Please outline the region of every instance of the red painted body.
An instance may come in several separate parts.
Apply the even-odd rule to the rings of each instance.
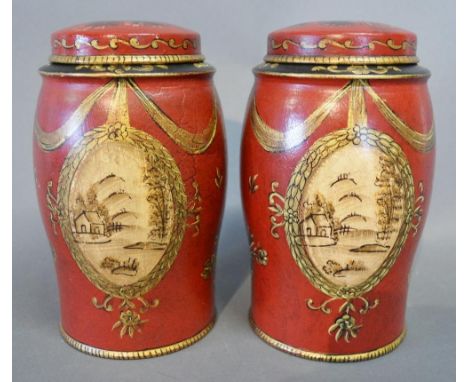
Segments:
[[[401,252],[388,274],[369,292],[363,295],[370,300],[379,299],[380,305],[366,314],[358,316],[358,324],[362,325],[358,335],[349,342],[338,341],[327,332],[338,316],[338,310],[344,300],[330,302],[331,315],[307,309],[306,301],[311,298],[317,305],[330,298],[314,286],[304,275],[291,254],[284,230],[279,230],[279,239],[274,239],[270,232],[269,194],[273,180],[279,182],[278,193],[284,196],[293,172],[302,157],[316,141],[329,133],[347,126],[349,96],[344,97],[323,122],[303,143],[292,149],[281,152],[268,152],[260,145],[252,129],[250,114],[255,100],[257,109],[266,123],[274,129],[284,132],[302,122],[333,93],[345,85],[351,79],[330,79],[302,78],[268,75],[258,73],[248,106],[242,145],[241,186],[245,215],[249,231],[255,239],[268,254],[268,264],[264,266],[253,260],[252,297],[251,316],[256,326],[270,337],[292,347],[309,352],[342,355],[368,352],[385,346],[393,341],[403,332],[405,325],[405,311],[409,273],[429,204],[434,164],[434,149],[428,152],[418,152],[395,131],[383,117],[366,93],[368,127],[387,134],[403,149],[412,171],[416,198],[418,182],[423,181],[425,199],[422,207],[425,212],[418,232],[414,237],[411,231]],[[432,108],[427,86],[427,79],[370,79],[369,84],[402,120],[419,132],[427,134],[433,123]],[[306,25],[290,28],[296,31],[302,27],[301,33],[310,41],[322,36],[322,26],[318,26],[318,33]],[[277,40],[296,37],[286,28],[269,36]],[[257,182],[258,189],[254,194],[249,191],[249,175],[258,174]],[[401,39],[399,34],[394,35],[384,31],[378,37],[384,41],[390,38]],[[343,41],[351,37],[336,27],[335,34]],[[370,39],[367,34],[361,41]],[[317,55],[328,55],[320,51]]]
[[[224,182],[220,189],[214,182],[217,167],[225,178],[225,152],[223,126],[221,111],[218,107],[218,124],[213,142],[205,152],[195,155],[186,153],[158,127],[146,112],[134,93],[127,90],[130,125],[151,135],[161,143],[175,160],[181,173],[188,201],[192,200],[194,193],[192,182],[197,180],[201,197],[200,232],[194,237],[194,227],[187,226],[179,252],[173,264],[162,280],[144,296],[148,300],[159,298],[159,306],[146,312],[143,318],[148,320],[132,338],[127,335],[120,338],[117,330],[110,330],[119,317],[119,305],[121,300],[116,299],[112,301],[113,312],[96,309],[90,301],[95,296],[101,301],[106,294],[92,284],[76,264],[58,226],[56,236],[53,231],[46,202],[47,184],[52,180],[54,194],[64,160],[74,144],[80,140],[85,133],[105,123],[112,94],[105,95],[90,112],[85,122],[64,145],[54,151],[43,151],[34,139],[34,160],[38,198],[44,224],[55,258],[61,305],[61,323],[65,332],[79,342],[101,349],[125,352],[156,348],[173,344],[192,337],[206,327],[214,318],[214,270],[208,278],[201,277],[204,265],[216,252],[218,231],[220,226],[224,200]],[[137,86],[183,129],[190,132],[196,132],[204,129],[210,119],[216,95],[211,74],[136,78]],[[36,118],[44,130],[53,131],[59,128],[70,116],[84,99],[95,90],[113,79],[99,78],[44,76],[42,89],[39,97]],[[165,31],[170,35],[171,29]]]

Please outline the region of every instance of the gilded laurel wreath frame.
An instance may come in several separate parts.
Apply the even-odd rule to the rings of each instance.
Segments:
[[[136,298],[145,294],[157,284],[169,270],[177,255],[183,239],[186,227],[186,211],[187,199],[180,171],[175,161],[161,143],[149,134],[131,127],[116,133],[111,126],[104,126],[89,131],[73,147],[67,156],[61,169],[58,186],[58,205],[61,212],[60,219],[60,224],[63,235],[73,257],[80,269],[92,283],[106,294],[126,300]],[[161,259],[147,275],[132,284],[121,286],[115,284],[103,277],[86,259],[73,237],[69,212],[69,200],[72,182],[81,162],[96,146],[112,140],[129,144],[152,155],[154,159],[163,163],[171,190],[174,206],[174,223],[172,228],[171,239]]]
[[[386,276],[398,257],[405,243],[410,230],[414,207],[414,187],[412,173],[406,156],[399,145],[388,135],[369,128],[355,129],[346,128],[335,131],[316,141],[299,162],[292,175],[287,190],[285,201],[284,216],[286,237],[292,256],[303,273],[314,286],[331,297],[350,299],[361,296],[372,289]],[[381,265],[367,280],[353,287],[345,287],[339,286],[326,279],[309,258],[304,248],[295,241],[295,237],[300,233],[298,213],[301,197],[308,179],[325,158],[348,144],[366,145],[376,148],[389,157],[398,167],[401,173],[403,182],[404,208],[403,221],[394,245]]]

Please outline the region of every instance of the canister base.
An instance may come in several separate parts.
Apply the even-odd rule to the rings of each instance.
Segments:
[[[208,326],[194,336],[171,345],[138,351],[114,351],[97,348],[80,342],[74,339],[67,334],[60,325],[60,330],[61,334],[66,343],[72,347],[80,351],[90,355],[102,358],[121,360],[126,360],[141,359],[161,356],[181,350],[197,342],[206,336],[210,332],[214,325],[216,319],[213,319]]]
[[[259,337],[269,345],[282,351],[293,355],[307,359],[329,362],[354,362],[368,360],[382,356],[392,351],[401,344],[406,334],[406,329],[392,342],[380,348],[368,352],[349,354],[330,354],[307,351],[283,343],[271,337],[256,326],[252,318],[250,316],[250,323],[254,331],[257,335]]]

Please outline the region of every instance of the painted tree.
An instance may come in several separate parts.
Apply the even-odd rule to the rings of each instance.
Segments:
[[[98,203],[98,205],[96,209],[96,211],[98,214],[102,219],[106,226],[107,227],[109,227],[112,223],[112,219],[109,212],[108,208],[103,204],[102,203]]]
[[[94,185],[88,189],[88,190],[86,194],[86,206],[88,210],[92,211],[96,211],[99,203],[98,204],[97,197],[97,193],[96,193]]]
[[[81,194],[78,194],[75,201],[75,207],[74,214],[76,218],[81,212],[82,212],[86,210],[86,204],[85,200]]]
[[[96,188],[96,184],[94,184],[87,190],[87,195],[86,210],[89,211],[97,212],[100,217],[107,227],[112,223],[112,220],[108,208],[102,203],[98,200]]]
[[[378,238],[384,240],[388,240],[392,233],[396,232],[396,227],[401,218],[403,194],[402,193],[402,180],[401,175],[394,163],[388,158],[384,156],[379,156],[379,162],[381,170],[374,183],[379,189],[376,200],[378,208],[378,212],[377,214],[380,230],[378,234]]]
[[[148,188],[147,202],[149,202],[151,210],[149,221],[149,225],[153,227],[148,234],[148,240],[163,240],[167,237],[169,230],[170,215],[172,206],[170,195],[170,190],[167,176],[162,169],[158,165],[158,161],[149,155],[146,159],[148,165],[143,180]]]
[[[337,230],[340,226],[338,219],[335,218],[335,208],[332,202],[326,200],[324,196],[321,194],[317,194],[316,197],[316,203],[320,203],[319,204],[322,208],[329,223],[331,227],[332,236],[336,241],[338,237],[337,232]]]

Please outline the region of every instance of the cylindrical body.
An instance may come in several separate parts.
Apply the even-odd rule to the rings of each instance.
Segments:
[[[37,107],[34,145],[34,161],[38,199],[45,227],[54,255],[60,295],[62,334],[67,342],[80,350],[101,357],[125,359],[151,357],[179,350],[195,342],[209,332],[214,322],[214,265],[218,233],[223,208],[226,173],[222,113],[212,80],[214,69],[201,61],[198,34],[181,28],[159,24],[119,23],[85,25],[56,32],[52,38],[54,50],[53,63],[42,68],[43,84]]]
[[[251,251],[253,268],[251,322],[255,331],[263,340],[284,351],[307,358],[329,361],[354,361],[373,358],[393,350],[405,336],[405,310],[410,268],[427,213],[434,168],[434,138],[432,109],[427,84],[429,72],[415,64],[415,37],[412,33],[379,24],[355,23],[310,23],[274,32],[269,36],[269,53],[265,63],[255,68],[256,81],[248,105],[242,147],[241,183],[245,214],[251,238]]]

